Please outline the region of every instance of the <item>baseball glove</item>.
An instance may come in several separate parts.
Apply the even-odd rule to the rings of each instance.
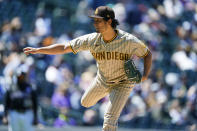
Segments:
[[[124,63],[124,67],[125,73],[128,78],[129,81],[134,84],[140,83],[141,81],[142,76],[140,72],[136,67],[133,61],[134,60],[129,59],[131,60],[129,60]]]

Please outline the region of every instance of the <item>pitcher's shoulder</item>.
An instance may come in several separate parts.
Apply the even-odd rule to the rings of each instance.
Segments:
[[[120,37],[125,38],[132,39],[136,37],[132,34],[128,32],[124,31],[120,29],[117,30]]]

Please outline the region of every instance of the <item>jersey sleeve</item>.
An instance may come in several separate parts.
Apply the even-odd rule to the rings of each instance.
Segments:
[[[147,46],[140,40],[136,37],[134,35],[133,37],[129,43],[129,49],[130,53],[137,56],[142,58],[146,56],[148,54],[148,50],[149,50]]]
[[[75,54],[81,51],[86,50],[90,50],[96,40],[97,36],[97,33],[93,33],[89,34],[86,35],[82,36],[81,36],[70,41],[69,44],[74,54]]]

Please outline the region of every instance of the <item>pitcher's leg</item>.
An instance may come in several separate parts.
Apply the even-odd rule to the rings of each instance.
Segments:
[[[81,102],[82,106],[86,107],[90,107],[96,104],[101,98],[105,97],[108,93],[108,89],[104,87],[99,83],[95,80],[94,81],[91,86],[87,89],[82,97]]]
[[[122,110],[123,109],[132,89],[130,88],[131,89],[125,88],[116,88],[111,90],[109,98],[110,98],[110,101],[107,107],[107,110],[104,116],[103,131],[116,131],[117,126],[118,122],[118,119]]]

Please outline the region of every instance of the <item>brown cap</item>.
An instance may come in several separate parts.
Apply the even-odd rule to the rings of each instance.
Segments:
[[[89,16],[91,18],[98,18],[111,19],[109,18],[114,19],[115,18],[115,14],[112,8],[111,8],[107,6],[100,6],[97,8],[96,9],[93,15]]]

